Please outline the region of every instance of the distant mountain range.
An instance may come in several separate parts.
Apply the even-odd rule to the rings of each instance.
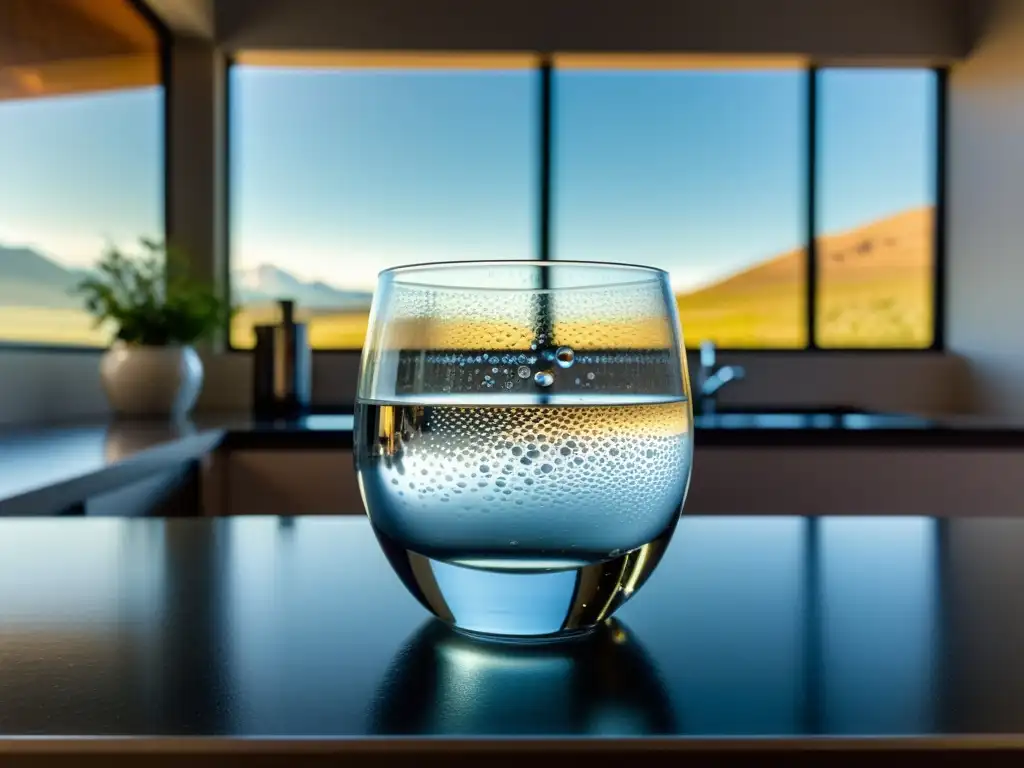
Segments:
[[[81,306],[81,299],[71,294],[71,290],[87,271],[63,266],[52,259],[28,247],[0,245],[0,305],[57,308],[75,308]],[[236,271],[232,276],[232,291],[235,301],[248,306],[269,304],[279,299],[292,299],[301,307],[319,310],[344,310],[369,308],[372,292],[340,290],[320,281],[309,282],[303,281],[286,271],[270,265],[262,265],[256,268]]]
[[[284,270],[267,263],[254,268],[233,271],[231,285],[235,302],[247,306],[267,304],[280,299],[292,299],[301,307],[319,310],[338,310],[369,309],[373,292],[363,291],[341,290],[321,281],[305,282]]]
[[[71,290],[83,275],[82,271],[65,267],[27,247],[5,247],[0,244],[0,305],[29,306],[53,308],[66,308],[82,306],[80,298],[71,295]]]

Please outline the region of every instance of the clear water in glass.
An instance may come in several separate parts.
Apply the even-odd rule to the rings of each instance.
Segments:
[[[363,357],[357,406],[356,466],[367,512],[385,554],[403,582],[429,611],[462,631],[493,637],[555,638],[589,631],[631,597],[654,570],[677,523],[689,481],[692,450],[692,424],[681,335],[665,273],[649,268],[564,262],[426,264],[382,273]]]

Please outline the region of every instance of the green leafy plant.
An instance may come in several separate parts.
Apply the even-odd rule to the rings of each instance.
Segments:
[[[109,247],[97,264],[94,272],[79,282],[73,293],[83,296],[86,309],[96,320],[96,326],[109,322],[117,328],[116,339],[129,344],[152,346],[187,345],[209,337],[224,327],[231,313],[230,305],[220,297],[212,286],[190,278],[187,274],[187,260],[181,252],[144,237],[140,241],[142,253],[130,256],[114,246]]]

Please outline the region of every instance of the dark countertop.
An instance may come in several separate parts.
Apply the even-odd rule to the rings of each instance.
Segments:
[[[0,520],[0,755],[127,751],[181,756],[299,752],[354,757],[385,752],[413,765],[424,750],[455,752],[448,764],[469,764],[484,752],[500,766],[527,750],[562,762],[571,749],[604,766],[623,751],[645,750],[644,760],[677,764],[679,751],[708,754],[725,751],[763,766],[766,752],[787,765],[843,754],[874,766],[887,754],[904,763],[911,752],[973,749],[962,758],[977,761],[984,750],[1019,765],[1024,753],[1024,520],[904,518],[683,518],[659,570],[612,625],[585,641],[550,647],[471,643],[430,620],[388,567],[364,518]],[[931,753],[927,765],[948,764]]]
[[[39,509],[53,509],[59,499],[68,505],[91,494],[116,488],[176,463],[199,460],[214,450],[351,450],[353,417],[349,414],[321,414],[294,421],[260,422],[245,414],[200,415],[183,424],[123,421],[25,427],[0,432],[0,516],[40,514]],[[968,416],[931,419],[910,415],[863,413],[843,408],[805,411],[731,412],[695,417],[696,447],[800,447],[888,449],[1024,449],[1024,425]],[[47,494],[47,505],[39,506],[39,493]]]

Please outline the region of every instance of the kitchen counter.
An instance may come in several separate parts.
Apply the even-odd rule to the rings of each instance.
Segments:
[[[0,516],[47,514],[62,503],[70,504],[91,494],[106,492],[175,464],[202,461],[216,450],[352,450],[352,414],[317,414],[295,421],[261,422],[243,414],[201,415],[182,424],[122,421],[17,428],[0,432]],[[978,417],[931,419],[908,415],[863,413],[841,409],[826,409],[818,411],[728,412],[695,417],[696,447],[760,448],[907,449],[1024,449],[1024,424],[1009,424]]]
[[[364,518],[0,520],[0,758],[65,756],[65,764],[126,765],[150,753],[164,756],[156,765],[211,765],[227,757],[277,756],[283,766],[300,754],[327,759],[389,758],[388,764],[421,765],[425,753],[444,753],[447,765],[562,763],[573,753],[599,765],[621,764],[625,754],[641,752],[646,765],[730,755],[726,764],[842,764],[878,765],[918,756],[925,765],[948,765],[957,756],[971,764],[998,758],[1018,766],[1024,754],[1024,520],[912,518],[683,518],[659,570],[613,623],[583,641],[551,646],[488,644],[461,638],[430,619],[389,568]]]

